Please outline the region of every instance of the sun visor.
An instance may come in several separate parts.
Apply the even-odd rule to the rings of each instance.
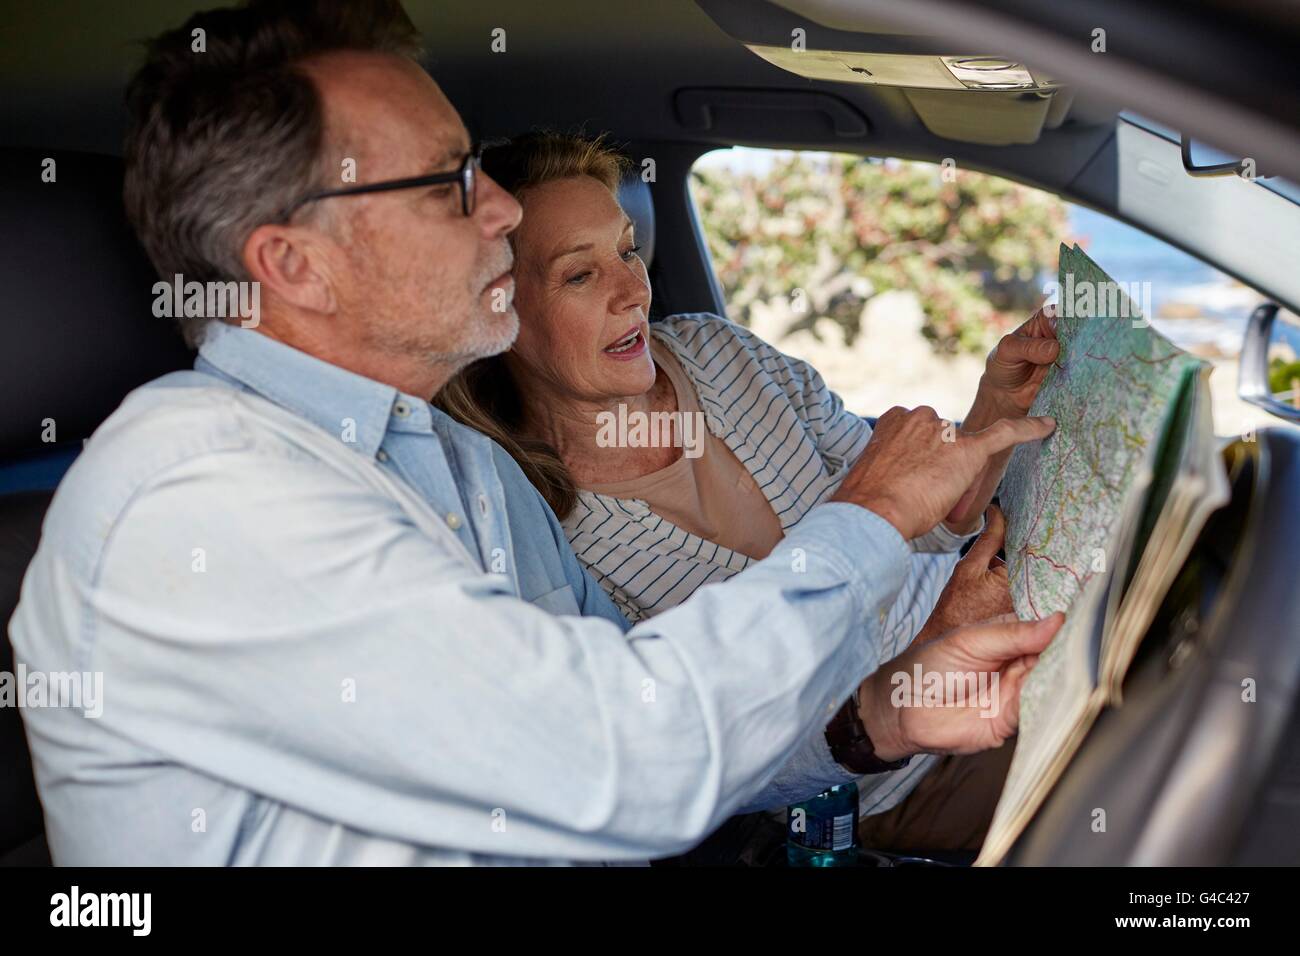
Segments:
[[[1055,81],[1014,60],[993,56],[907,54],[825,50],[746,43],[746,47],[775,66],[808,79],[900,88],[928,131],[948,139],[992,145],[1034,143],[1045,128],[1053,128],[1063,122],[1072,96]]]
[[[934,135],[960,141],[992,145],[1035,143],[1044,129],[1054,128],[1063,122],[1073,99],[1072,92],[1040,69],[989,50],[953,51],[950,43],[935,37],[910,35],[877,23],[868,30],[837,29],[813,22],[767,0],[695,0],[723,31],[758,57],[784,71],[809,80],[855,86],[890,88],[903,94],[922,124]]]

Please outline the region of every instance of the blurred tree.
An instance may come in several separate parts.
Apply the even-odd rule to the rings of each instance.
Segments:
[[[1040,273],[1054,271],[1058,245],[1067,228],[1065,203],[1056,197],[991,175],[915,162],[866,160],[848,155],[783,153],[761,174],[714,168],[698,168],[692,175],[692,188],[708,246],[733,319],[748,323],[753,305],[787,302],[794,330],[826,315],[840,323],[850,344],[860,329],[862,311],[871,296],[889,290],[909,290],[917,295],[926,316],[923,332],[939,351],[985,350],[1000,333],[1024,320],[1041,299]]]
[[[1270,390],[1275,394],[1291,392],[1291,401],[1294,406],[1300,408],[1300,395],[1294,392],[1297,383],[1300,379],[1300,361],[1286,361],[1280,358],[1273,358],[1269,365],[1268,373]]]

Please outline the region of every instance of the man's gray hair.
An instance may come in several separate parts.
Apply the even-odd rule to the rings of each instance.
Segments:
[[[181,273],[186,282],[248,281],[241,254],[245,239],[260,225],[280,221],[284,208],[324,183],[323,157],[324,121],[318,90],[300,65],[308,57],[344,49],[383,52],[419,58],[419,35],[398,0],[252,0],[239,7],[205,11],[147,43],[147,58],[127,88],[129,123],[125,146],[125,202],[127,213],[152,263],[165,280]],[[209,318],[179,320],[187,343],[196,347]]]

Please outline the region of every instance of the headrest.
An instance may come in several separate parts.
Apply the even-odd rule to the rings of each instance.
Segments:
[[[132,389],[164,373],[192,365],[192,356],[171,319],[153,316],[153,286],[158,279],[126,220],[122,200],[122,162],[114,157],[63,151],[0,149],[0,234],[6,238],[0,261],[0,287],[5,291],[5,324],[0,352],[0,379],[7,397],[0,418],[0,458],[45,450],[46,420],[54,421],[54,439],[60,443],[88,437]],[[620,184],[619,201],[634,222],[642,257],[649,267],[654,255],[654,210],[648,186],[634,170]]]
[[[0,234],[5,244],[0,260],[0,284],[5,298],[3,340],[0,344],[0,378],[6,399],[0,417],[0,457],[44,449],[45,420],[53,420],[57,442],[87,437],[117,406],[128,391],[163,373],[191,365],[192,358],[172,320],[153,316],[153,284],[158,280],[125,218],[122,199],[122,163],[117,158],[59,151],[0,150]]]
[[[641,248],[640,255],[648,269],[652,264],[655,247],[655,212],[649,185],[642,179],[639,170],[634,167],[620,181],[618,197],[621,206],[633,222],[636,242]]]

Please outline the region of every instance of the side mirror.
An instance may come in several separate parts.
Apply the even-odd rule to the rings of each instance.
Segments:
[[[1280,308],[1274,303],[1264,303],[1254,310],[1247,324],[1239,364],[1238,394],[1240,398],[1287,421],[1300,422],[1300,349],[1300,330],[1276,322]],[[1280,333],[1289,329],[1290,336]]]

